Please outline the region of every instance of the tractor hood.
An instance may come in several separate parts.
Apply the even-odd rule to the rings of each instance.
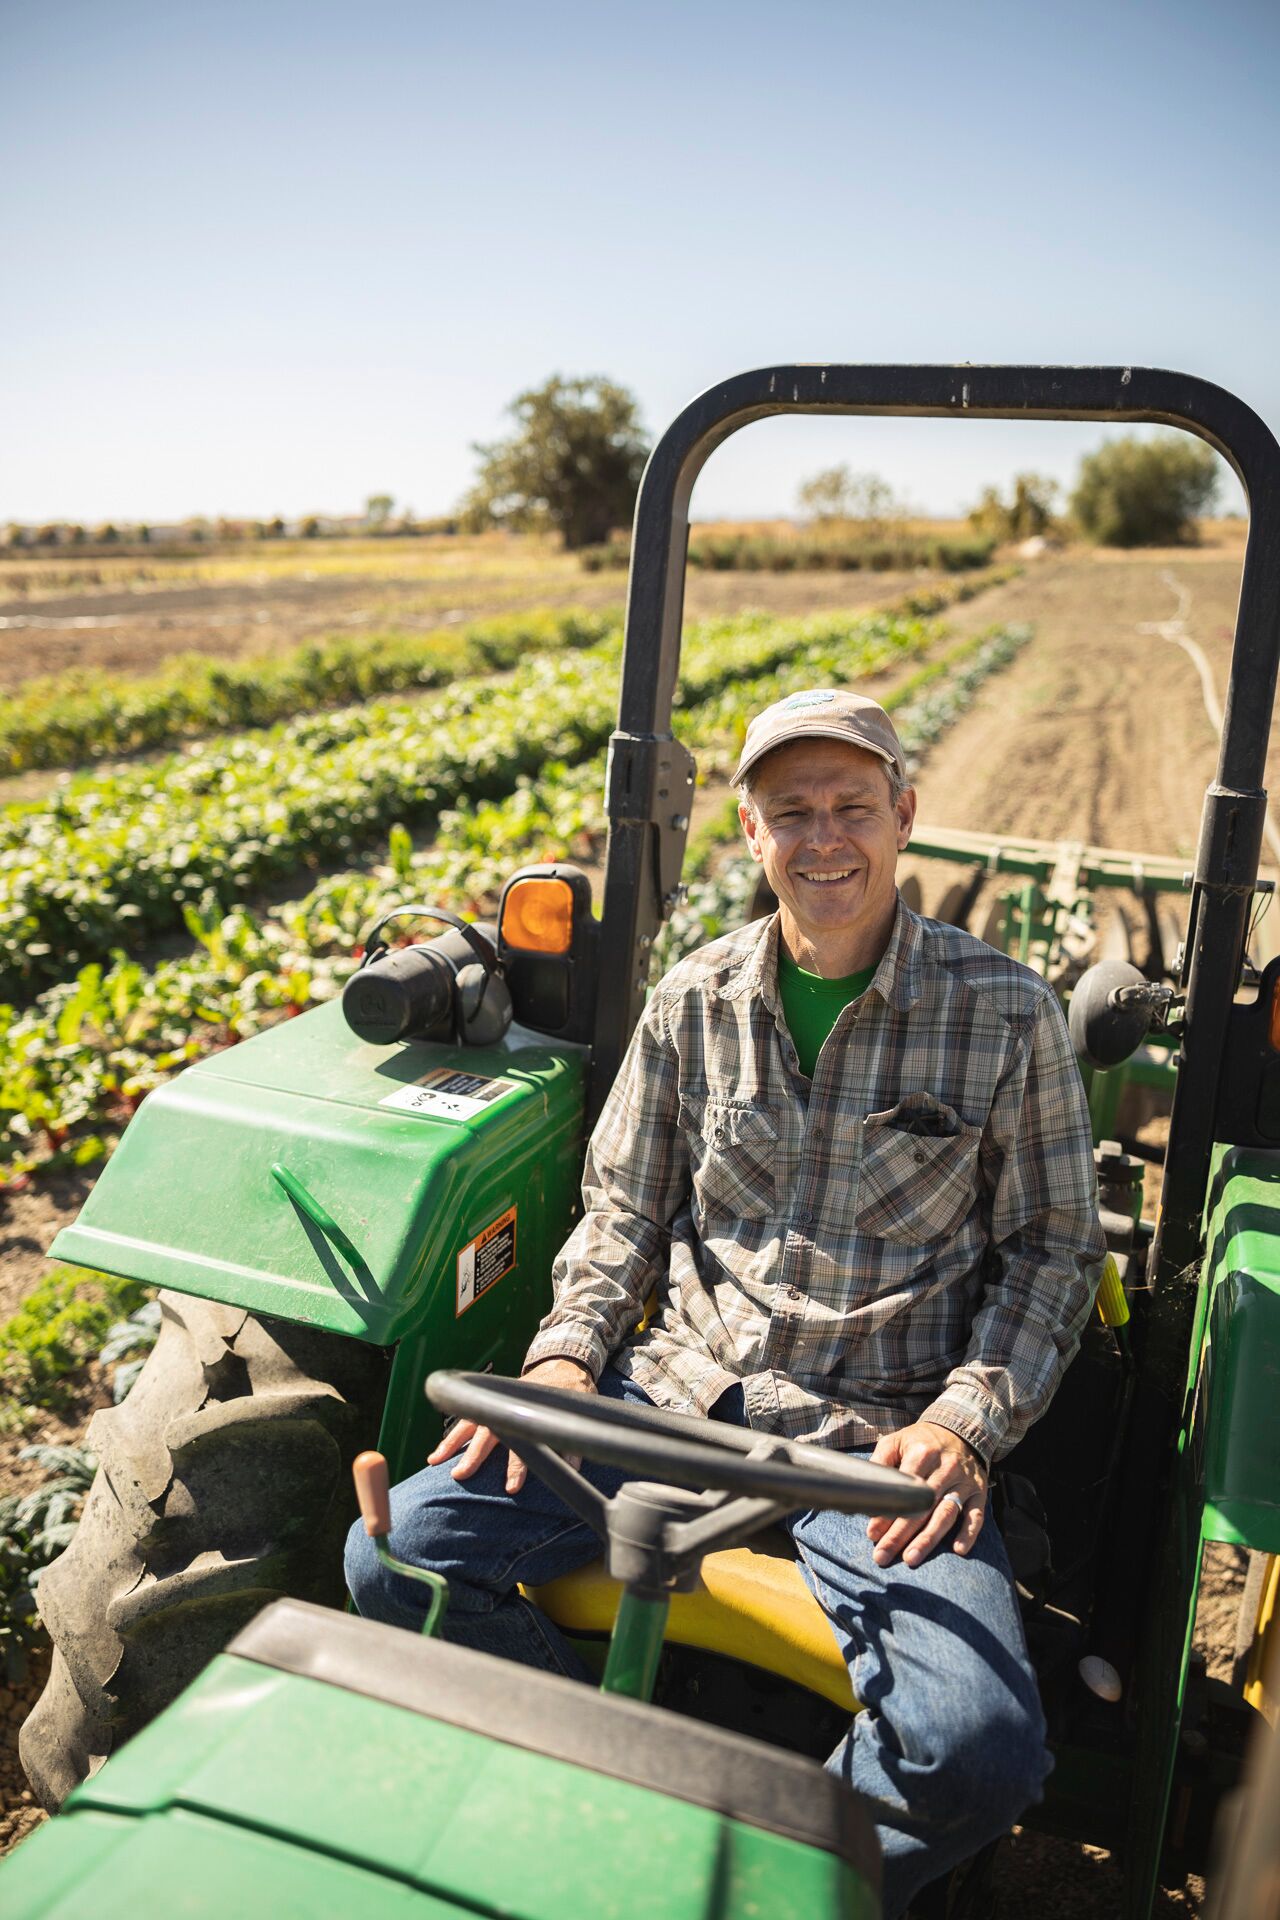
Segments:
[[[532,1254],[541,1260],[548,1185],[575,1184],[580,1160],[585,1051],[514,1026],[500,1045],[487,1049],[413,1041],[378,1047],[350,1031],[335,1000],[198,1063],[146,1097],[76,1222],[57,1236],[50,1253],[61,1260],[389,1345],[422,1319],[427,1295],[450,1291],[450,1317],[459,1317]]]

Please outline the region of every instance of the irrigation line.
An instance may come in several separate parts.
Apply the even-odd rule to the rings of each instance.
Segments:
[[[1216,736],[1220,741],[1224,722],[1223,708],[1218,698],[1211,666],[1202,648],[1186,631],[1186,622],[1192,602],[1191,591],[1166,568],[1161,575],[1162,582],[1175,594],[1178,603],[1175,615],[1166,621],[1146,622],[1138,625],[1137,632],[1159,637],[1181,647],[1195,666],[1200,680],[1203,704]],[[1264,812],[1263,835],[1276,863],[1280,869],[1280,837],[1269,805]]]

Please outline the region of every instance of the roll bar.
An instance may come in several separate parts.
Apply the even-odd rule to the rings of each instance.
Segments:
[[[642,480],[635,513],[618,725],[610,744],[606,802],[610,821],[589,1118],[598,1114],[644,1002],[651,944],[677,898],[693,788],[693,757],[671,736],[670,723],[680,653],[690,496],[707,457],[734,432],[772,414],[818,414],[1154,423],[1188,430],[1213,446],[1232,466],[1246,491],[1250,516],[1217,776],[1207,793],[1195,866],[1186,961],[1187,1018],[1166,1170],[1160,1270],[1170,1274],[1195,1258],[1226,1027],[1242,957],[1265,812],[1264,769],[1280,652],[1280,446],[1258,415],[1227,390],[1186,374],[1136,367],[810,365],[766,367],[734,376],[699,395],[679,414],[653,449]]]

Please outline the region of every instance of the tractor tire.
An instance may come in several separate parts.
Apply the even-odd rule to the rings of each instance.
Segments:
[[[349,1469],[355,1453],[375,1444],[390,1361],[386,1349],[199,1299],[161,1292],[162,1322],[157,1343],[123,1404],[95,1414],[87,1436],[99,1465],[71,1545],[41,1575],[37,1605],[55,1645],[50,1680],[20,1735],[20,1756],[39,1801],[51,1811],[114,1750],[160,1712],[261,1608],[282,1595],[342,1606],[342,1544],[355,1508]]]

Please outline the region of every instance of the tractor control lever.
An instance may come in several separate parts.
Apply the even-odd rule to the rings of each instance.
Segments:
[[[357,1456],[352,1469],[357,1496],[366,1532],[372,1540],[379,1559],[392,1571],[420,1582],[432,1589],[432,1598],[422,1628],[423,1637],[430,1637],[437,1631],[448,1602],[448,1585],[444,1578],[421,1567],[406,1563],[391,1554],[385,1542],[392,1526],[388,1469],[385,1457],[377,1451],[367,1450]]]

